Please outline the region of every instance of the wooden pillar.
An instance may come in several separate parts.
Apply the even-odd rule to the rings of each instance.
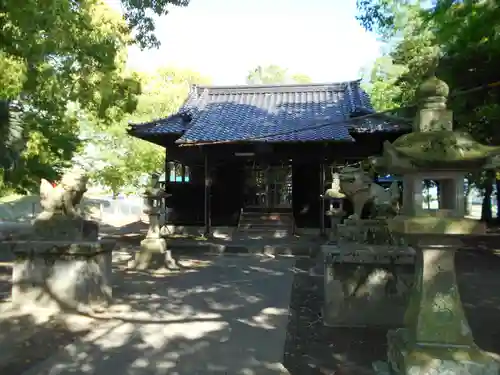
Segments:
[[[204,191],[204,220],[205,228],[204,233],[206,237],[210,235],[211,227],[211,209],[210,205],[211,195],[210,191],[211,189],[211,181],[209,161],[208,155],[205,149],[204,158],[204,174],[205,178]]]
[[[166,148],[165,153],[165,163],[164,167],[165,179],[164,185],[163,187],[167,190],[168,184],[169,186],[170,174],[170,162],[168,156],[168,151]],[[167,209],[167,198],[162,198],[162,203],[164,215],[164,223],[165,225],[170,224]]]
[[[168,152],[169,151],[165,150],[165,161],[164,165],[165,179],[165,185],[167,185],[169,181],[170,175],[170,161],[168,157]]]
[[[319,187],[320,185],[320,190],[319,194],[320,200],[320,236],[324,236],[325,234],[325,200],[323,196],[325,192],[325,168],[324,161],[322,161],[320,165],[320,170],[319,174],[320,182]]]
[[[182,182],[187,182],[185,181],[186,173],[186,167],[183,163],[181,166],[181,171],[182,177],[181,175]]]

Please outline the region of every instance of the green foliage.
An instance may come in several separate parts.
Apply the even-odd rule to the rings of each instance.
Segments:
[[[438,0],[433,2],[432,7],[424,8],[419,2],[388,0],[358,0],[359,13],[358,19],[367,29],[381,32],[390,41],[390,48],[386,56],[382,57],[375,66],[368,87],[374,97],[374,103],[378,109],[397,107],[416,103],[415,92],[437,55],[440,61],[436,74],[449,85],[452,93],[465,92],[451,96],[448,105],[454,114],[454,128],[469,131],[476,140],[489,144],[500,144],[500,93],[497,87],[500,80],[500,73],[496,65],[500,58],[500,8],[497,1],[469,1]],[[491,176],[477,175],[471,176],[472,181],[484,189],[486,203],[491,193]],[[383,60],[389,58],[392,64],[385,64],[382,75],[379,71]],[[396,66],[401,69],[396,74],[392,75]],[[384,90],[387,94],[384,100]]]
[[[297,83],[301,84],[305,83],[309,83],[312,81],[310,77],[304,74],[299,73],[293,74],[289,74],[288,69],[280,67],[281,66],[271,64],[267,66],[257,66],[256,68],[249,71],[246,80],[248,84],[276,84]]]
[[[102,162],[102,167],[94,170],[94,180],[110,188],[115,195],[126,187],[139,187],[142,175],[163,171],[165,160],[165,148],[130,136],[126,133],[127,123],[142,123],[166,117],[176,111],[185,100],[192,84],[208,84],[209,80],[197,73],[186,69],[177,69],[172,67],[160,68],[155,74],[144,74],[139,77],[142,84],[143,93],[138,97],[138,104],[134,113],[108,126],[100,126],[94,123],[88,123],[84,131],[86,137],[92,146],[83,152],[83,158],[95,166]]]
[[[188,5],[190,1],[188,0],[150,0],[146,1],[130,0],[121,0],[124,12],[124,14],[129,26],[135,31],[136,41],[140,47],[145,48],[158,47],[160,43],[154,34],[155,26],[155,21],[154,16],[162,16],[168,14],[168,11],[174,6],[184,7]]]
[[[15,49],[19,48],[24,51],[27,46],[32,48],[34,54],[43,54],[50,48],[59,49],[59,41],[64,40],[66,48],[71,48],[72,43],[83,23],[91,24],[88,18],[88,9],[104,5],[107,1],[99,0],[84,0],[80,1],[62,0],[25,0],[21,2],[13,0],[3,0],[0,4],[0,24],[8,26],[2,29],[2,44],[8,44]],[[189,0],[150,0],[146,1],[130,0],[120,0],[121,7],[127,22],[122,24],[122,33],[127,35],[132,31],[139,46],[143,48],[157,47],[160,43],[154,34],[155,28],[155,17],[165,15],[174,6],[185,6],[189,5]],[[41,37],[53,42],[52,46],[45,43],[33,44],[33,37]],[[112,50],[113,40],[109,38],[109,46]],[[90,38],[89,45],[94,42]]]
[[[358,0],[356,1],[359,12],[356,18],[366,30],[374,32],[380,35],[383,39],[388,40],[398,35],[405,24],[410,21],[413,15],[408,10],[415,5],[419,7],[420,1],[410,0]]]
[[[416,2],[406,2],[387,0],[359,0],[360,13],[358,19],[370,29],[393,28],[391,47],[387,55],[379,59],[372,72],[371,85],[383,82],[392,94],[386,96],[395,105],[406,105],[416,103],[415,92],[436,56],[440,56],[440,64],[437,72],[440,78],[444,79],[453,91],[461,90],[500,80],[500,75],[495,65],[500,55],[499,28],[494,25],[500,25],[500,9],[493,1],[436,1],[433,8],[424,9]],[[454,111],[456,127],[466,129],[482,141],[493,142],[498,133],[492,125],[492,120],[498,119],[497,105],[498,101],[497,90],[481,90],[471,95],[457,96],[451,99],[449,105]],[[387,104],[381,103],[378,107],[387,107]],[[382,63],[390,59],[392,64]],[[399,71],[392,75],[396,66]]]
[[[415,95],[418,88],[434,63],[439,50],[434,34],[430,28],[428,21],[423,17],[424,11],[418,3],[380,0],[366,1],[358,1],[358,6],[363,3],[366,8],[361,9],[361,15],[357,17],[364,23],[368,23],[370,28],[380,30],[390,38],[390,47],[387,53],[377,59],[371,71],[367,91],[373,98],[374,107],[379,110],[402,107],[415,104],[416,99]],[[377,8],[384,14],[371,19],[370,14],[374,14]],[[409,114],[405,111],[399,114],[406,116]]]
[[[291,80],[296,83],[303,84],[311,83],[312,81],[312,80],[308,75],[300,73],[296,73],[291,76]]]
[[[121,161],[114,165],[106,165],[101,169],[97,171],[93,171],[91,178],[100,182],[104,184],[112,191],[113,197],[117,197],[120,192],[121,188],[127,183],[126,169]]]
[[[16,119],[10,114],[11,122],[1,121],[2,134],[21,135],[23,148],[16,168],[6,175],[6,183],[20,191],[30,190],[37,186],[40,178],[56,179],[61,169],[67,167],[72,157],[81,147],[79,137],[79,122],[82,118],[98,120],[104,124],[110,124],[135,108],[136,96],[141,89],[134,79],[126,76],[123,71],[125,49],[131,42],[127,26],[122,17],[100,1],[85,1],[77,2],[53,0],[26,0],[21,7],[18,1],[5,0],[0,3],[0,39],[0,98],[17,104]],[[0,139],[4,147],[11,150],[14,145],[6,139]]]
[[[390,56],[382,56],[376,60],[370,72],[365,72],[364,75],[368,82],[362,87],[369,93],[373,107],[379,111],[383,111],[398,107],[400,105],[401,89],[397,84],[397,81],[406,70],[406,68],[402,65],[395,64],[393,58]],[[368,77],[365,76],[369,73]]]

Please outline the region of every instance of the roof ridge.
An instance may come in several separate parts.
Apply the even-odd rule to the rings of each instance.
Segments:
[[[361,80],[357,80],[338,82],[312,83],[300,84],[301,83],[287,84],[269,84],[247,85],[192,85],[193,89],[206,89],[210,91],[252,91],[254,90],[262,92],[267,90],[272,91],[284,91],[288,89],[293,90],[307,89],[311,90],[327,89],[344,90],[350,84],[357,84]]]

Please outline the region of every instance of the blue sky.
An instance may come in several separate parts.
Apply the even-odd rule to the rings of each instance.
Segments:
[[[375,35],[367,33],[355,20],[356,0],[192,0],[188,8],[175,8],[166,16],[158,20],[156,33],[162,44],[159,50],[141,51],[133,46],[129,52],[129,64],[132,69],[151,70],[163,65],[172,65],[190,68],[211,77],[214,84],[243,84],[248,71],[258,65],[275,64],[288,68],[291,72],[308,74],[316,82],[332,82],[357,79],[361,68],[370,64],[380,53],[380,45]],[[108,0],[115,3],[119,0]]]

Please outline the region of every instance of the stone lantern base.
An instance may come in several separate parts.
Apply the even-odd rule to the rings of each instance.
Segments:
[[[129,267],[142,270],[152,268],[160,268],[165,267],[169,269],[176,269],[177,267],[173,258],[172,259],[171,251],[167,249],[167,243],[165,239],[161,238],[148,238],[146,237],[141,243],[139,252],[136,254],[135,258],[129,266]]]
[[[462,218],[444,217],[405,217],[401,216],[389,221],[390,228],[394,235],[403,236],[417,251],[417,264],[411,298],[405,316],[405,328],[388,332],[388,364],[395,374],[406,375],[442,375],[446,374],[475,375],[499,375],[500,364],[476,345],[461,303],[455,272],[454,254],[463,244],[461,239],[471,234],[485,234],[484,223]]]
[[[390,368],[397,374],[406,375],[499,375],[500,365],[490,356],[475,345],[443,345],[439,343],[417,343],[410,341],[408,329],[399,329],[395,330],[390,330],[387,335],[388,343],[388,360]]]

